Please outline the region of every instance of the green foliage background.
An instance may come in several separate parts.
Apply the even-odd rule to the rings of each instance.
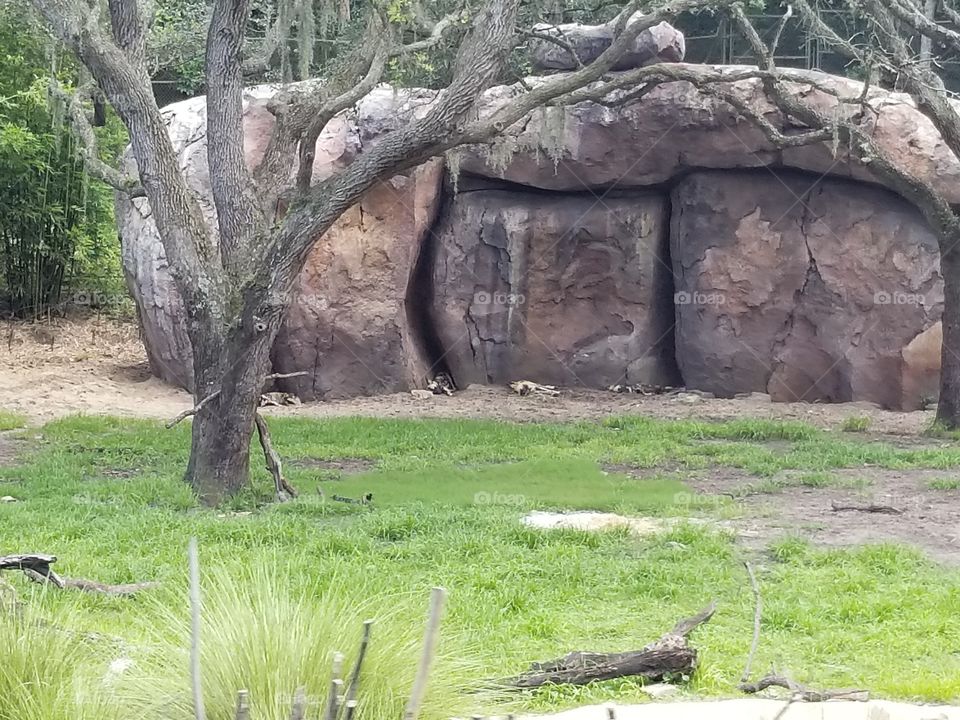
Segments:
[[[75,86],[79,78],[76,67],[62,58],[23,5],[13,0],[1,0],[0,5],[0,308],[19,316],[36,316],[68,299],[71,292],[83,291],[86,297],[114,298],[122,295],[123,287],[111,189],[88,178],[76,141],[66,125],[63,108],[51,103],[47,93],[52,75],[66,88]],[[98,128],[102,152],[106,160],[114,160],[127,141],[121,123],[111,116],[104,128]]]

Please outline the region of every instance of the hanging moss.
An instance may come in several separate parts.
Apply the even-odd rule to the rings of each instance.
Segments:
[[[496,173],[502,177],[512,161],[513,157],[520,151],[520,145],[516,136],[504,134],[499,136],[491,143],[485,147],[485,157],[490,167]]]
[[[542,123],[541,127],[540,146],[552,161],[556,170],[566,151],[565,126],[566,113],[563,107],[546,107],[541,110]]]
[[[448,172],[453,188],[455,194],[458,192],[461,163],[463,156],[463,148],[456,148],[446,152],[446,161]]]
[[[298,37],[299,71],[300,79],[304,80],[311,77],[311,70],[313,63],[314,48],[316,40],[316,33],[314,9],[312,0],[299,0],[298,7]]]

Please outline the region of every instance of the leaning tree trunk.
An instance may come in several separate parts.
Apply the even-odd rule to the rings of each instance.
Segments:
[[[938,423],[949,430],[960,428],[960,237],[953,236],[941,239],[941,270],[944,286],[944,301],[942,319],[942,339],[940,392],[936,418]]]

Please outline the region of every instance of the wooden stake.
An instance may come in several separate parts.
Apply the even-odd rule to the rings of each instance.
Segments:
[[[425,631],[423,651],[417,673],[411,693],[404,715],[404,720],[416,720],[419,713],[426,690],[430,669],[435,652],[436,644],[446,595],[446,591],[440,587],[433,587],[431,594],[431,599],[427,625]]]
[[[334,652],[332,675],[326,712],[325,715],[325,720],[336,720],[339,709],[340,695],[342,691],[343,683],[341,677],[344,657],[342,653]]]
[[[235,720],[249,720],[250,713],[249,702],[249,692],[246,690],[239,690],[237,697],[237,703],[235,715]]]
[[[301,686],[295,692],[294,698],[291,710],[290,720],[304,720],[306,716],[307,705],[307,701],[305,688]]]
[[[372,625],[374,620],[366,620],[363,624],[363,634],[357,658],[350,677],[345,700],[346,706],[348,710],[351,702],[355,704],[362,665],[369,646]]]
[[[188,551],[190,587],[191,627],[191,653],[190,657],[191,677],[194,706],[195,720],[206,720],[201,683],[200,632],[201,610],[201,597],[197,537],[192,537],[189,542]]]

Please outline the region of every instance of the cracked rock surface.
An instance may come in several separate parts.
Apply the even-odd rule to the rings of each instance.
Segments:
[[[445,360],[460,387],[470,383],[504,383],[521,378],[534,378],[539,382],[570,386],[603,387],[618,383],[674,384],[678,381],[673,358],[671,269],[667,252],[668,210],[666,195],[640,192],[598,201],[593,195],[541,194],[502,190],[476,190],[457,194],[438,224],[432,283],[431,319],[446,353]]]
[[[837,401],[868,400],[889,408],[917,409],[925,398],[936,397],[937,377],[929,368],[939,364],[939,343],[931,342],[942,310],[943,293],[935,238],[916,210],[890,192],[856,183],[795,174],[774,175],[762,172],[695,173],[674,187],[671,244],[677,291],[676,357],[687,385],[728,397],[740,392],[768,392],[775,401]]]

